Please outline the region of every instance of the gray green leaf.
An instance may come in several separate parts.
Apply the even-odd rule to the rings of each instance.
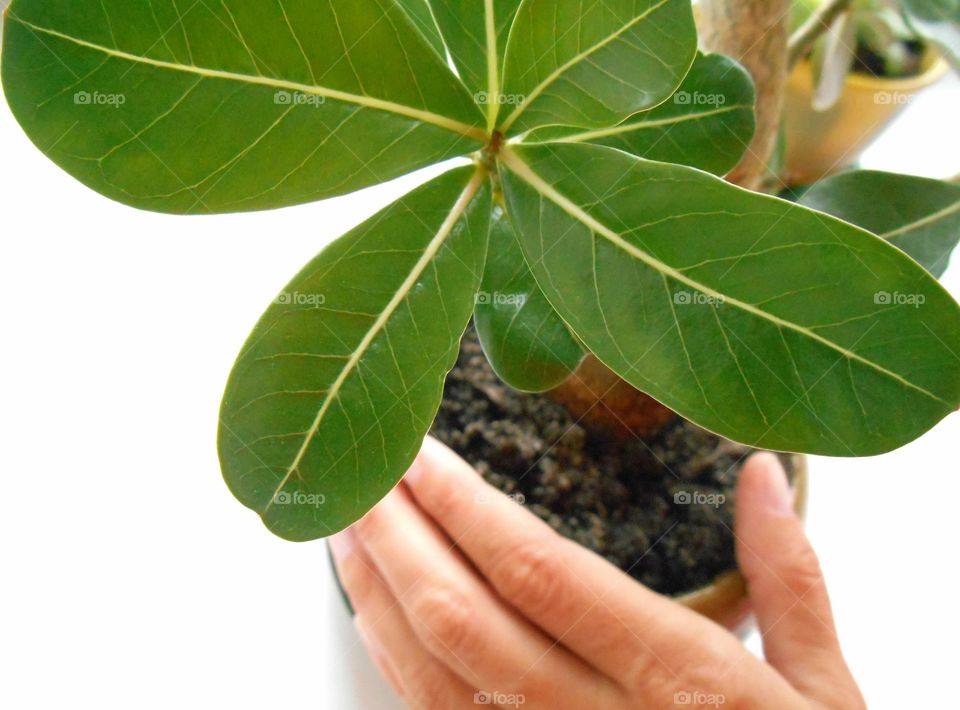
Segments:
[[[725,56],[716,54],[704,55],[700,54],[678,89],[671,98],[654,108],[635,115],[615,127],[583,131],[560,127],[552,127],[535,130],[525,139],[525,143],[551,141],[589,143],[609,146],[652,160],[683,164],[721,175],[732,169],[739,161],[749,144],[755,128],[754,104],[755,96],[753,83],[748,73],[735,61]]]
[[[395,485],[412,462],[439,406],[444,377],[457,358],[459,341],[471,315],[484,264],[491,206],[488,179],[472,168],[461,168],[442,175],[399,200],[325,249],[296,276],[256,325],[231,374],[222,403],[219,450],[224,477],[239,501],[257,512],[273,532],[292,541],[328,536],[356,521]]]
[[[174,213],[241,211],[279,207],[342,194],[476,148],[482,139],[482,116],[461,83],[415,29],[394,0],[313,1],[293,0],[199,2],[108,0],[15,0],[8,10],[3,51],[3,84],[11,109],[34,143],[61,167],[98,192],[135,207]]]
[[[583,351],[565,324],[544,296],[526,264],[510,220],[498,205],[492,218],[488,256],[474,317],[475,326],[483,349],[496,374],[508,384],[522,391],[545,391],[561,383],[576,367],[583,357]]]
[[[887,240],[911,256],[935,276],[940,277],[947,267],[951,253],[960,239],[960,185],[921,177],[866,170],[856,170],[835,175],[813,185],[800,199],[801,204],[830,214],[868,230]]]
[[[597,145],[547,145],[508,150],[502,177],[509,209],[526,258],[544,294],[582,342],[614,372],[694,422],[732,439],[763,448],[849,456],[881,453],[910,441],[956,408],[960,398],[960,307],[925,270],[894,247],[855,226],[789,202],[740,189],[710,175],[682,166],[652,162]]]
[[[696,52],[696,34],[689,0],[608,0],[592,3],[576,3],[563,0],[524,0],[512,27],[507,46],[503,94],[518,103],[511,111],[503,111],[502,131],[516,133],[541,126],[554,125],[601,127],[617,125],[632,114],[655,106],[672,95],[691,66]]]

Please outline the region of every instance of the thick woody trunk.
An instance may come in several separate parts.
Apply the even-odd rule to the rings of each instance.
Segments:
[[[790,2],[786,0],[701,0],[697,8],[697,20],[701,46],[708,51],[726,54],[743,64],[753,77],[757,90],[757,131],[743,158],[727,179],[749,189],[758,189],[768,173],[768,165],[776,147],[787,71],[787,45]],[[588,355],[575,373],[550,394],[580,420],[597,425],[622,436],[648,436],[676,416],[672,411],[622,380],[592,355]]]
[[[758,189],[768,171],[767,167],[776,147],[788,68],[788,40],[790,0],[701,0],[698,6],[698,28],[701,46],[708,51],[726,54],[741,63],[753,77],[757,91],[756,109],[757,127],[755,135],[741,162],[728,176],[728,180],[749,189]]]

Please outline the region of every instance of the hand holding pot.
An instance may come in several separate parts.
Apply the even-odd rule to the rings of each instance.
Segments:
[[[373,659],[397,692],[414,708],[467,708],[482,705],[535,708],[737,707],[752,708],[862,708],[865,704],[840,652],[825,585],[814,553],[792,509],[790,490],[777,458],[768,454],[754,454],[743,467],[737,493],[737,553],[763,637],[766,662],[752,656],[729,631],[663,596],[650,591],[600,557],[561,536],[488,484],[448,448],[429,438],[403,483],[355,526],[330,540],[341,580],[356,611],[356,625]]]

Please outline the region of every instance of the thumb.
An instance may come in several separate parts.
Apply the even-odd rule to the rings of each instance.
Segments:
[[[830,707],[854,708],[863,706],[863,702],[841,653],[825,583],[817,557],[793,508],[793,496],[779,458],[769,453],[758,453],[749,458],[741,471],[736,498],[736,530],[738,563],[744,574],[762,638],[766,658],[794,687],[809,697],[821,699]]]

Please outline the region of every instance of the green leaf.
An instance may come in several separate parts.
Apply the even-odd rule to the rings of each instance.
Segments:
[[[475,326],[483,349],[496,374],[509,385],[523,391],[544,391],[562,383],[583,358],[583,351],[565,324],[543,295],[525,261],[509,218],[498,205],[492,218],[488,256],[474,317]]]
[[[484,106],[490,120],[487,125],[492,129],[500,104],[500,90],[503,60],[508,34],[520,4],[520,0],[430,0],[435,17],[460,75],[469,89],[475,92],[479,103]]]
[[[755,127],[754,106],[755,94],[752,80],[747,72],[734,60],[719,54],[700,55],[672,98],[653,109],[637,114],[615,127],[584,131],[553,127],[535,130],[525,139],[524,143],[554,141],[606,145],[652,160],[683,164],[721,175],[732,169],[739,161],[751,141]]]
[[[420,187],[329,246],[297,275],[256,325],[230,376],[222,405],[218,447],[225,480],[241,502],[259,513],[270,530],[290,540],[304,540],[334,534],[362,516],[395,485],[412,462],[439,406],[444,377],[456,360],[460,338],[469,320],[484,263],[491,206],[488,178],[471,167],[451,171]]]
[[[508,206],[528,263],[545,295],[583,343],[614,372],[692,421],[730,438],[758,447],[836,455],[867,455],[887,451],[915,438],[957,407],[960,396],[960,307],[925,270],[892,246],[857,227],[777,198],[749,192],[687,167],[646,161],[605,147],[582,145],[548,145],[507,150],[502,178]]]
[[[430,0],[395,0],[406,13],[412,23],[440,57],[446,62],[447,50],[442,36],[434,18],[430,4]]]
[[[2,67],[4,88],[14,114],[35,144],[60,166],[92,188],[116,200],[141,208],[174,213],[241,211],[279,207],[342,194],[474,149],[482,138],[482,116],[463,87],[392,0],[250,2],[242,0],[190,4],[171,0],[14,0],[6,20]]]
[[[960,71],[960,2],[956,0],[903,0],[903,7],[906,20],[913,30],[939,48],[958,71]]]
[[[654,106],[671,96],[691,66],[696,53],[696,34],[689,0],[609,0],[593,3],[576,3],[563,0],[524,0],[511,30],[507,48],[503,94],[506,100],[518,103],[501,124],[501,131],[516,133],[546,125],[601,127],[616,125],[634,113]]]
[[[947,268],[950,255],[960,239],[960,186],[933,179],[867,170],[856,170],[835,175],[813,185],[800,199],[801,204],[830,214],[875,233],[907,253],[938,278]]]

